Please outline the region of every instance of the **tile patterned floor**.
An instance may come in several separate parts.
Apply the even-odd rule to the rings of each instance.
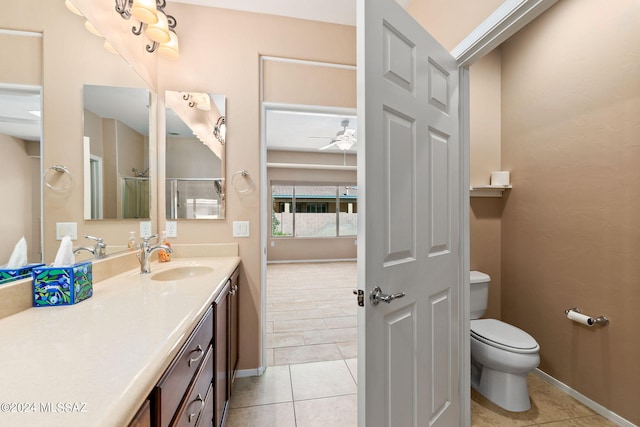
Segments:
[[[268,266],[267,313],[268,326],[267,341],[269,367],[261,377],[240,378],[236,381],[227,420],[227,427],[325,427],[330,426],[357,427],[357,352],[356,307],[352,289],[356,287],[356,262],[340,262],[317,264],[273,264]],[[532,426],[559,427],[595,427],[616,426],[535,375],[530,375],[528,379],[532,409],[522,413],[510,413],[498,407],[472,389],[472,427],[509,427]]]

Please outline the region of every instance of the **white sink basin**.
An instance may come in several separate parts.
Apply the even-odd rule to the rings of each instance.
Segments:
[[[213,272],[213,268],[206,266],[185,266],[181,267],[178,267],[162,271],[151,275],[150,277],[152,280],[163,281],[174,281],[187,279],[197,277],[208,274]]]

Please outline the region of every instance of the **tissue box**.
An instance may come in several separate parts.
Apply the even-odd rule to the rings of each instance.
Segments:
[[[16,269],[8,269],[4,268],[0,269],[0,284],[2,284],[13,281],[32,277],[31,276],[32,268],[44,266],[46,264],[38,263],[33,263]]]
[[[33,282],[33,307],[47,306],[70,305],[75,304],[92,296],[93,292],[92,281],[92,262],[85,262],[66,267],[37,267],[32,270]]]

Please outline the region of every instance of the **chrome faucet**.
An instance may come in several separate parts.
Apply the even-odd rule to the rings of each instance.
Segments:
[[[106,245],[102,238],[86,235],[84,237],[95,241],[95,245],[93,247],[89,246],[78,247],[73,250],[74,255],[83,250],[90,252],[93,255],[94,259],[101,259],[106,257]]]
[[[151,239],[158,238],[158,234],[147,237],[143,237],[143,241],[140,245],[140,252],[137,256],[140,263],[140,274],[146,274],[150,273],[150,258],[151,254],[157,250],[161,250],[162,249],[170,253],[174,253],[171,247],[165,244],[159,244],[155,246],[151,246],[150,241]]]

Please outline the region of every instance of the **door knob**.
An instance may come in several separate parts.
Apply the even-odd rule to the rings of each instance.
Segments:
[[[378,305],[381,301],[386,303],[390,303],[393,299],[401,298],[405,296],[405,292],[400,292],[395,294],[389,295],[382,293],[381,288],[376,286],[370,293],[370,303],[373,305]]]

